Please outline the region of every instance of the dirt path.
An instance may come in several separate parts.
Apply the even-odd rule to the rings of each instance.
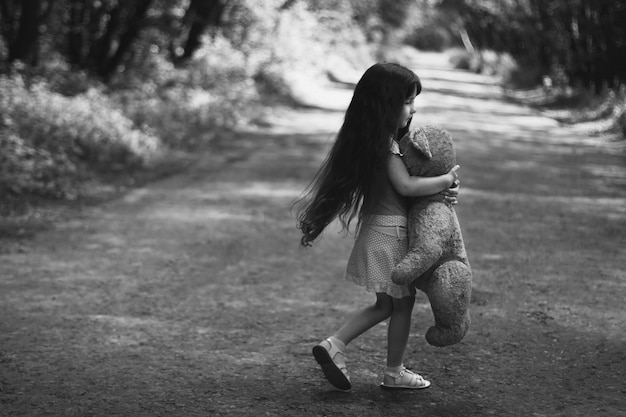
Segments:
[[[386,324],[377,326],[350,346],[349,364],[355,387],[347,394],[328,387],[310,354],[312,345],[335,329],[346,313],[373,300],[371,296],[341,280],[351,242],[332,229],[312,249],[299,249],[295,222],[289,208],[321,162],[351,91],[338,87],[304,97],[312,105],[327,105],[331,110],[280,111],[266,120],[268,127],[254,127],[218,142],[218,149],[200,156],[187,172],[134,191],[117,200],[84,211],[0,256],[0,416],[479,416],[626,416],[626,315],[623,305],[626,294],[626,163],[623,155],[596,140],[584,137],[528,109],[504,100],[490,78],[451,70],[416,61],[412,63],[424,80],[425,90],[418,103],[419,123],[438,123],[448,128],[456,139],[463,183],[458,211],[474,273],[473,326],[463,343],[442,350],[427,345],[422,335],[433,320],[425,296],[418,298],[406,364],[434,381],[430,389],[418,392],[389,393],[377,387],[384,358]]]

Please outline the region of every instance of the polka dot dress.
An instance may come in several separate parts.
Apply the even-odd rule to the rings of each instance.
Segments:
[[[361,226],[349,259],[345,279],[365,287],[368,292],[383,293],[395,298],[402,298],[414,294],[415,290],[405,286],[394,284],[391,280],[391,272],[393,268],[406,254],[408,246],[407,231],[406,227],[407,221],[406,217],[394,215],[372,215],[365,218]]]

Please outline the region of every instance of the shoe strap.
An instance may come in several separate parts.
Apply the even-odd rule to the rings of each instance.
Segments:
[[[333,357],[338,354],[342,354],[342,357],[344,352],[341,350],[334,344],[328,339],[326,339],[320,344],[328,351],[331,358],[335,358]]]
[[[338,368],[345,370],[347,369],[345,362],[345,356],[344,352],[340,349],[328,339],[327,339],[319,343],[328,351],[329,355]]]
[[[408,375],[411,379],[411,380],[408,384],[408,385],[415,386],[419,386],[424,384],[425,382],[422,376],[413,372],[409,369],[403,368],[400,372],[397,378],[401,378],[405,376],[403,375]]]

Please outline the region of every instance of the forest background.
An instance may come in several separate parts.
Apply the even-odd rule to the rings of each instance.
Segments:
[[[263,113],[275,106],[301,105],[294,86],[314,80],[339,78],[373,60],[393,60],[404,46],[431,51],[447,51],[457,68],[497,75],[510,96],[549,112],[563,123],[598,122],[590,135],[606,134],[621,141],[626,133],[626,3],[617,0],[135,0],[0,0],[0,215],[6,218],[28,216],[34,207],[50,201],[70,202],[96,200],[183,166],[188,157],[200,149],[210,149],[212,139],[242,124],[262,123]]]

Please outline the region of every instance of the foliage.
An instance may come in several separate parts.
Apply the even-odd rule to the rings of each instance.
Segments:
[[[256,0],[139,0],[131,2],[112,0],[0,0],[0,89],[0,163],[0,191],[67,197],[75,196],[82,180],[93,172],[139,166],[163,148],[196,149],[206,143],[216,131],[248,121],[267,100],[293,101],[291,87],[304,76],[331,73],[338,58],[359,67],[372,60],[373,44],[381,58],[398,42],[406,42],[421,49],[437,50],[464,45],[469,53],[457,56],[459,65],[504,74],[504,80],[532,85],[548,75],[556,85],[578,85],[618,89],[626,77],[625,6],[618,1],[564,0],[265,0],[262,5]]]
[[[454,44],[455,35],[449,30],[450,23],[446,16],[426,4],[421,4],[417,3],[407,10],[408,15],[407,22],[404,27],[402,36],[403,42],[416,48],[421,50],[432,51],[441,51],[448,48]]]
[[[67,97],[52,91],[43,80],[27,86],[20,76],[0,76],[0,90],[4,92],[0,99],[0,113],[3,117],[0,133],[0,144],[2,151],[2,169],[0,173],[0,188],[17,194],[32,193],[47,196],[68,198],[77,195],[79,182],[93,171],[107,171],[139,166],[150,159],[158,151],[159,139],[136,129],[131,121],[127,118],[100,92],[93,89],[73,97]]]
[[[412,2],[411,0],[380,0],[378,3],[378,12],[382,22],[385,27],[398,28],[402,27],[405,23],[407,18],[407,12]]]
[[[599,2],[588,0],[565,1],[561,0],[480,0],[442,0],[439,5],[460,30],[466,31],[472,46],[482,50],[489,49],[510,54],[525,69],[536,69],[536,83],[545,75],[558,75],[557,80],[569,85],[576,85],[595,88],[599,93],[604,87],[614,88],[626,82],[626,4],[618,0],[607,0]]]
[[[339,53],[348,60],[361,60],[366,40],[353,17],[353,2],[338,0],[267,0],[261,8],[256,0],[142,0],[137,2],[58,0],[3,0],[0,15],[3,28],[0,40],[0,72],[7,74],[1,78],[3,123],[0,127],[2,159],[0,182],[3,192],[72,198],[79,194],[81,182],[95,172],[140,166],[155,153],[170,148],[189,150],[202,146],[219,130],[247,121],[268,96],[289,97],[291,79],[305,73],[325,71],[330,53]]]
[[[142,126],[158,135],[169,148],[182,149],[194,149],[201,145],[214,129],[237,125],[247,120],[250,107],[259,101],[257,90],[251,77],[247,72],[241,52],[234,50],[228,41],[219,35],[212,43],[208,43],[198,52],[194,58],[182,67],[176,67],[159,54],[155,54],[128,77],[119,81],[110,95],[124,110],[124,114],[135,122],[137,126]]]
[[[17,135],[10,129],[1,129],[0,134],[0,172],[0,193],[5,196],[12,194],[34,194],[51,197],[72,198],[76,195],[77,182],[78,178],[76,164],[69,160],[66,154],[60,153],[53,153],[45,149],[33,146]]]
[[[279,10],[277,0],[268,8],[253,8],[255,1],[243,1],[229,11],[229,24],[224,30],[204,37],[202,44],[187,62],[175,64],[155,47],[128,70],[111,79],[112,97],[125,109],[125,113],[139,126],[147,126],[161,137],[169,147],[188,149],[200,146],[215,128],[223,128],[246,122],[269,96],[281,99],[289,97],[291,80],[307,73],[323,73],[330,55],[339,51],[348,59],[358,60],[358,53],[366,42],[363,35],[350,22],[349,14],[323,9],[309,9],[304,3],[296,3],[287,9]]]

